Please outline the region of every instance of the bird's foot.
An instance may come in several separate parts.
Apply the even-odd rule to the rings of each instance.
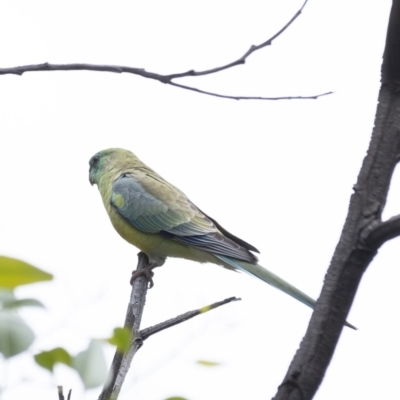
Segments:
[[[136,278],[137,279],[140,276],[145,276],[149,283],[149,288],[152,288],[154,285],[153,279],[154,273],[155,272],[151,271],[159,265],[150,265],[142,269],[132,271],[132,275],[130,281],[131,286]]]
[[[155,268],[163,265],[165,261],[165,258],[159,257],[154,257],[154,255],[151,259],[143,252],[138,252],[138,269],[134,270],[130,279],[130,283],[132,286],[134,281],[140,276],[145,276],[149,284],[149,288],[152,288],[154,285],[153,279],[154,273],[152,270]]]

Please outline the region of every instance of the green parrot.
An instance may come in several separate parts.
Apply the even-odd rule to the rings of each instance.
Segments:
[[[112,148],[97,153],[90,159],[89,179],[91,184],[97,185],[107,212],[115,229],[123,238],[146,254],[149,260],[150,269],[163,265],[167,257],[176,257],[204,263],[213,263],[231,270],[242,271],[254,276],[284,292],[313,309],[315,300],[257,263],[257,258],[252,252],[259,252],[256,248],[225,230],[220,224],[200,210],[196,205],[191,202],[183,192],[168,182],[138,159],[136,155],[126,149]]]

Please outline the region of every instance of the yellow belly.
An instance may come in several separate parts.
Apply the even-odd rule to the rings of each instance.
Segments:
[[[183,258],[203,263],[208,262],[223,265],[221,261],[211,253],[196,248],[191,246],[180,243],[168,238],[166,238],[157,233],[146,233],[136,228],[120,216],[113,206],[110,204],[107,209],[110,219],[114,227],[121,237],[148,255],[149,258],[164,259],[168,257]]]
[[[111,221],[114,227],[120,236],[146,254],[151,261],[153,259],[159,262],[161,261],[160,266],[167,257],[182,258],[204,263],[210,262],[216,264],[232,269],[232,267],[227,265],[211,253],[191,246],[180,243],[168,238],[164,237],[157,233],[146,233],[136,228],[121,216],[111,203],[111,194],[112,182],[104,182],[98,186],[102,196],[103,202]]]

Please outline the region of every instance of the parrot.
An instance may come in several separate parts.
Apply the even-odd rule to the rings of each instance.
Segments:
[[[131,151],[119,148],[110,148],[99,152],[92,156],[89,162],[89,180],[92,185],[96,184],[101,195],[103,203],[113,226],[121,237],[147,255],[149,262],[149,271],[163,265],[167,257],[180,258],[202,263],[212,263],[230,270],[241,271],[256,277],[310,307],[315,308],[315,300],[275,274],[258,264],[258,260],[254,253],[260,253],[255,247],[227,231],[215,220],[200,210],[184,193],[146,165]],[[137,274],[133,273],[131,281],[142,273]]]

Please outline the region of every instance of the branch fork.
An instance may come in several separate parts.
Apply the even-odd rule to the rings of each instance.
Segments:
[[[212,68],[207,70],[197,71],[193,69],[184,72],[169,74],[161,74],[145,70],[144,68],[110,65],[103,65],[76,63],[66,64],[54,64],[46,63],[6,68],[0,68],[0,75],[10,74],[21,75],[26,72],[51,71],[62,71],[83,70],[118,73],[128,73],[150,79],[179,88],[211,96],[228,99],[239,100],[283,100],[306,99],[314,99],[331,94],[333,92],[327,92],[309,96],[291,96],[273,97],[251,96],[238,96],[221,94],[204,90],[191,86],[180,84],[173,80],[188,77],[196,77],[214,74],[244,64],[250,55],[259,50],[272,44],[273,40],[279,37],[300,15],[308,0],[305,0],[302,6],[286,24],[276,33],[270,38],[264,42],[258,45],[251,45],[249,49],[238,59],[221,66]]]
[[[117,400],[124,381],[134,356],[138,350],[142,347],[144,341],[155,334],[176,325],[184,322],[194,317],[234,301],[239,301],[239,298],[233,297],[217,302],[199,309],[190,311],[151,327],[141,330],[139,329],[146,298],[149,281],[147,274],[138,274],[132,283],[132,289],[124,326],[130,329],[131,333],[132,341],[127,351],[124,354],[117,350],[114,356],[110,369],[108,378],[99,397],[99,400]],[[149,260],[145,254],[141,252],[138,255],[138,261],[137,272],[144,270],[150,266]]]

